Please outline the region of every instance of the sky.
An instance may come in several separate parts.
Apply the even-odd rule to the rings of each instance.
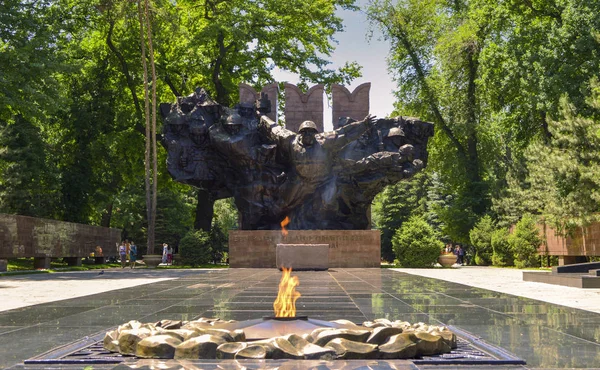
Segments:
[[[336,48],[330,59],[332,63],[329,67],[334,69],[342,66],[349,61],[355,61],[362,66],[362,77],[354,80],[352,84],[346,87],[351,92],[362,83],[371,82],[370,97],[370,113],[380,118],[388,117],[392,112],[395,99],[393,95],[395,84],[387,69],[386,58],[389,52],[390,47],[388,42],[383,40],[379,31],[370,27],[366,15],[361,11],[349,11],[341,10],[336,13],[344,20],[344,32],[335,34],[334,38],[338,41]],[[289,73],[278,71],[275,74],[276,81],[298,82],[297,77]],[[325,131],[331,130],[331,107],[326,106],[324,116]],[[366,4],[367,0],[357,0],[357,5],[362,7]],[[367,35],[372,31],[372,36]]]

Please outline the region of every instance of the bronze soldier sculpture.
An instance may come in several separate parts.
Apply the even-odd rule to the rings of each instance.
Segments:
[[[167,168],[174,179],[211,191],[216,199],[233,196],[240,215],[240,228],[244,230],[279,229],[281,221],[287,216],[291,219],[288,229],[370,229],[368,210],[373,198],[387,185],[412,176],[427,163],[426,141],[433,135],[433,125],[413,118],[376,119],[370,115],[358,122],[348,119],[341,120],[341,124],[335,131],[319,133],[315,124],[309,120],[302,123],[298,133],[285,129],[269,119],[270,105],[265,95],[254,104],[243,103],[231,109],[222,106],[210,99],[201,88],[189,96],[179,98],[175,104],[162,104],[164,144],[168,152]]]

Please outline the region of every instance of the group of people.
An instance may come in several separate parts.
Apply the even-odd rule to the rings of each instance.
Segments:
[[[131,269],[135,268],[136,263],[137,259],[137,247],[133,241],[130,242],[126,240],[117,245],[121,264],[122,268],[127,267],[127,261]],[[163,243],[162,262],[167,265],[172,265],[173,261],[173,256],[174,250],[167,243]]]
[[[137,257],[137,247],[133,241],[130,242],[126,240],[121,242],[121,243],[118,247],[119,254],[122,268],[125,268],[127,265],[127,261],[129,261],[131,269],[135,268]]]
[[[459,244],[453,247],[452,244],[447,244],[445,248],[445,253],[452,253],[457,256],[457,259],[456,264],[461,265],[465,264],[465,251],[463,247]]]

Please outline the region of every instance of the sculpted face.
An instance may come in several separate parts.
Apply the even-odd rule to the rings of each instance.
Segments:
[[[311,146],[315,142],[315,138],[316,132],[312,130],[304,130],[300,133],[301,137],[301,141],[304,146]]]
[[[238,134],[240,131],[242,127],[242,125],[227,125],[226,124],[225,129],[229,135],[233,136]]]

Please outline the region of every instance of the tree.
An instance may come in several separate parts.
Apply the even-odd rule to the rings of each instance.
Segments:
[[[511,250],[510,245],[508,241],[509,233],[508,229],[505,228],[495,229],[491,236],[491,246],[493,250],[492,257],[492,264],[495,266],[512,266],[514,263],[514,257]]]
[[[225,198],[227,199],[222,199],[215,202],[214,222],[218,225],[221,230],[225,231],[234,229],[238,229],[238,212],[235,206],[233,198]]]
[[[542,241],[539,236],[539,231],[536,225],[535,218],[530,215],[524,215],[520,221],[515,225],[515,229],[508,237],[508,243],[514,258],[515,267],[520,268],[537,266],[537,251]]]
[[[471,243],[475,249],[475,264],[480,265],[488,265],[492,263],[493,248],[492,247],[492,235],[494,231],[494,226],[492,218],[488,215],[481,218],[470,232],[469,234]]]
[[[526,152],[527,166],[527,173],[524,186],[514,190],[520,197],[520,201],[531,211],[539,214],[553,227],[564,234],[576,227],[583,227],[598,219],[600,208],[600,140],[600,120],[581,116],[573,104],[565,97],[561,101],[560,120],[549,120],[548,130],[551,136],[547,143],[541,142],[533,143]],[[591,108],[600,109],[600,84],[594,79],[591,84],[593,88],[591,97],[587,100]]]
[[[62,42],[67,35],[70,23],[62,20],[67,17],[66,9],[62,8],[60,2],[23,0],[8,0],[0,2],[0,69],[3,73],[0,77],[0,121],[7,122],[19,114],[32,123],[36,119],[41,119],[56,109],[63,96],[60,92],[60,84],[57,74],[67,68],[61,48]]]
[[[483,165],[478,149],[480,145],[478,134],[479,123],[482,118],[477,81],[479,77],[479,59],[488,31],[486,8],[474,8],[470,3],[459,1],[454,2],[405,0],[394,4],[391,0],[375,1],[368,11],[369,18],[382,30],[384,35],[392,44],[389,66],[396,76],[399,85],[397,109],[434,122],[438,129],[433,141],[430,164],[452,192],[456,209],[477,215],[484,213],[488,206],[487,186],[482,177]],[[454,239],[464,239],[475,221],[473,217],[461,219],[465,224],[458,227],[463,235],[449,235]],[[461,220],[440,215],[441,221],[449,226],[457,224]],[[448,216],[455,214],[449,211]]]
[[[435,264],[443,248],[443,243],[436,238],[433,228],[421,217],[417,216],[413,216],[397,230],[392,240],[393,247],[399,263],[401,267],[430,267]]]
[[[188,189],[183,185],[173,183],[170,188],[162,187],[159,191],[157,198],[157,208],[155,238],[160,244],[166,243],[174,248],[178,246],[181,240],[193,227],[193,211],[194,207],[193,200],[193,192]]]
[[[43,141],[38,127],[21,115],[17,115],[11,122],[0,122],[0,188],[0,212],[11,213],[28,216],[47,217],[52,218],[56,211],[56,195],[59,191],[54,173],[46,165],[46,146]]]
[[[179,247],[179,253],[184,264],[188,264],[194,267],[206,264],[210,262],[212,258],[212,251],[210,234],[202,230],[194,230],[189,232],[181,239]]]
[[[429,166],[440,175],[453,201],[440,216],[441,220],[454,230],[448,233],[453,238],[467,239],[474,222],[489,210],[492,197],[495,204],[511,202],[514,191],[504,191],[510,182],[524,184],[526,174],[523,168],[527,160],[523,154],[532,142],[548,143],[552,136],[549,128],[550,118],[557,116],[560,97],[566,92],[577,112],[587,117],[597,117],[598,111],[586,106],[584,102],[591,90],[588,81],[600,72],[600,67],[596,62],[600,50],[597,38],[600,21],[595,15],[600,11],[600,3],[570,0],[525,2],[481,0],[452,2],[405,0],[397,2],[384,0],[373,2],[368,15],[392,43],[389,65],[398,82],[397,111],[402,114],[418,115],[436,123],[436,135],[431,142]],[[515,206],[493,208],[501,215],[501,224],[506,224],[504,210]],[[515,209],[512,218],[520,213]]]
[[[143,70],[144,81],[145,133],[146,140],[145,155],[145,176],[147,215],[148,222],[147,245],[147,254],[154,254],[157,198],[157,153],[156,130],[157,110],[156,95],[156,86],[157,82],[152,37],[152,25],[149,7],[149,0],[144,0],[143,11],[141,0],[138,0],[138,16],[140,28],[140,35],[141,55]],[[151,70],[151,79],[152,93],[150,98],[149,96],[148,68],[146,57],[146,45],[147,43]],[[150,99],[152,103],[152,113],[150,113]]]
[[[419,173],[410,180],[400,182],[394,185],[388,186],[374,201],[375,205],[373,211],[377,214],[373,217],[378,220],[377,227],[381,232],[381,255],[384,260],[391,262],[395,259],[395,255],[392,245],[392,239],[399,228],[413,215],[421,215],[423,212],[423,201],[425,198],[427,179],[427,175],[423,173]]]

